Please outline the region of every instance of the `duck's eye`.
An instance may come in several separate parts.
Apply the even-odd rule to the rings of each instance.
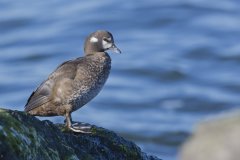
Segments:
[[[109,43],[111,42],[111,37],[107,38],[105,37],[104,36],[103,41],[107,41],[105,42]]]
[[[102,41],[102,45],[105,50],[108,49],[113,45],[110,37],[108,38],[104,37]]]

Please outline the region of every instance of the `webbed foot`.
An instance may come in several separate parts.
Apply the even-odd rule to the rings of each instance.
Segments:
[[[69,128],[71,130],[75,132],[82,133],[91,133],[90,128],[91,130],[91,126],[89,125],[84,124],[80,123],[76,123],[72,124]]]
[[[71,115],[72,114],[68,113],[66,115],[66,121],[65,119],[66,123],[66,127],[70,130],[74,132],[80,133],[84,133],[87,134],[91,133],[91,126],[88,124],[84,123],[74,122],[72,125]]]

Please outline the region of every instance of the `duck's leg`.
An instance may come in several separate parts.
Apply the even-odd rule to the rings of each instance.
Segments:
[[[66,113],[65,118],[66,116],[66,127],[73,131],[73,132],[84,133],[91,133],[90,131],[86,131],[86,129],[88,130],[92,127],[88,126],[81,126],[77,123],[76,123],[72,125],[72,120],[71,115],[70,113]]]

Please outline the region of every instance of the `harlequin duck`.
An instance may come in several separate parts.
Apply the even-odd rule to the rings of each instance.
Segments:
[[[25,106],[25,111],[31,115],[38,116],[65,116],[66,127],[74,132],[89,133],[83,129],[86,129],[72,124],[71,113],[75,111],[83,106],[91,100],[100,92],[106,81],[109,75],[111,67],[111,59],[106,51],[111,50],[117,53],[121,53],[114,43],[113,37],[111,33],[103,30],[99,30],[91,34],[86,38],[84,46],[84,56],[71,60],[65,62],[58,66],[56,70],[49,75],[48,79],[43,82],[31,95],[28,100]]]

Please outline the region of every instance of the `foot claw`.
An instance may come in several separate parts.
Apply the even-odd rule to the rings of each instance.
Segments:
[[[91,126],[74,126],[73,124],[72,128],[77,129],[91,129]]]
[[[89,125],[84,124],[84,125],[79,123],[75,123],[73,124],[68,128],[74,132],[83,133],[92,133],[89,131],[91,128],[91,126]]]
[[[74,132],[81,133],[83,133],[88,134],[92,132],[88,131],[85,131],[79,128],[72,127],[68,128]]]

